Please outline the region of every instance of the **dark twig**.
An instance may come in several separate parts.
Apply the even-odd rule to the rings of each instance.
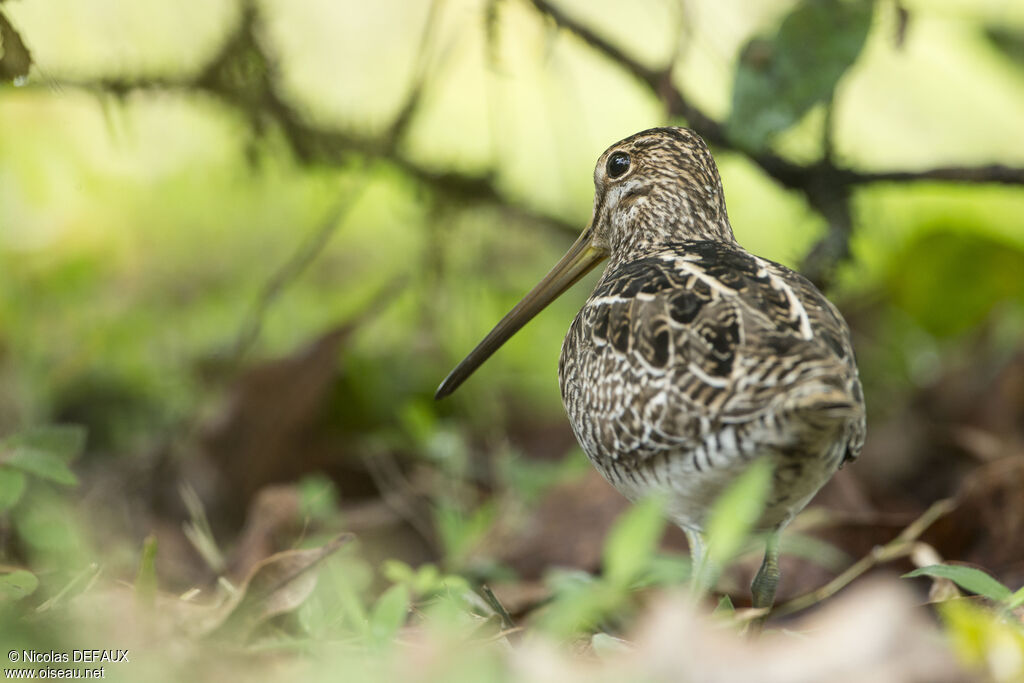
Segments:
[[[720,124],[709,117],[688,101],[669,81],[670,68],[658,70],[645,66],[628,55],[619,48],[564,12],[559,8],[546,0],[530,0],[536,9],[553,20],[557,26],[566,30],[647,85],[653,92],[665,98],[669,116],[680,116],[686,119],[690,126],[711,145],[724,145],[726,141],[724,130]]]
[[[416,61],[416,72],[408,95],[405,102],[389,128],[385,137],[385,148],[393,154],[407,131],[418,110],[422,100],[422,95],[427,82],[427,56],[440,11],[439,0],[432,0],[427,17],[421,32]]]
[[[834,165],[835,153],[835,90],[833,89],[826,103],[822,134],[822,156],[823,162],[829,165]]]
[[[857,578],[876,566],[910,555],[917,547],[920,536],[939,519],[956,509],[958,503],[953,499],[942,499],[935,503],[891,541],[883,546],[878,546],[830,582],[811,592],[795,598],[774,608],[771,612],[771,616],[782,616],[806,609],[830,597]]]
[[[851,184],[864,184],[886,182],[911,182],[934,181],[976,184],[993,184],[1024,185],[1024,168],[1011,167],[999,164],[972,167],[968,166],[957,166],[941,167],[916,171],[860,172],[849,172],[849,180]]]
[[[661,77],[661,72],[648,68],[627,55],[618,47],[580,23],[573,19],[556,6],[544,0],[531,0],[536,9],[553,20],[557,26],[569,29],[572,33],[592,47],[628,71],[638,79],[650,85],[657,83]]]
[[[383,137],[374,138],[318,126],[276,91],[276,63],[263,40],[258,39],[259,4],[246,0],[238,26],[225,39],[224,45],[210,64],[196,76],[173,79],[97,79],[69,84],[119,95],[146,89],[202,91],[247,115],[257,133],[274,125],[300,160],[338,165],[355,160],[375,159],[386,162],[442,198],[462,205],[479,204],[503,206],[509,217],[568,234],[577,234],[580,226],[510,202],[499,188],[493,173],[474,174],[457,171],[440,171],[418,163],[402,154],[399,143],[419,107],[426,74],[419,70],[405,104]],[[811,206],[828,220],[829,231],[805,258],[805,268],[818,283],[826,281],[837,262],[847,257],[852,226],[850,199],[854,187],[883,182],[903,183],[924,181],[1024,185],[1024,169],[998,165],[945,167],[912,171],[860,171],[838,166],[830,153],[814,164],[797,164],[769,150],[751,150],[729,137],[723,124],[704,113],[671,81],[671,65],[660,70],[643,64],[548,0],[530,0],[536,10],[640,81],[665,103],[668,118],[681,117],[712,146],[743,154],[783,187],[801,192]],[[420,47],[421,58],[425,51],[433,20],[428,17]]]
[[[810,278],[820,284],[827,282],[835,265],[849,256],[849,238],[853,232],[850,214],[850,190],[852,186],[880,182],[940,181],[978,183],[1024,184],[1024,169],[994,165],[979,167],[950,167],[919,171],[859,172],[837,166],[834,161],[831,146],[831,131],[827,130],[823,160],[809,165],[796,164],[770,151],[748,149],[728,136],[723,125],[710,117],[689,101],[683,93],[670,82],[671,65],[660,71],[641,64],[609,41],[547,0],[531,0],[534,7],[542,14],[635,77],[666,103],[669,116],[680,116],[711,145],[744,154],[784,187],[802,192],[811,206],[825,217],[829,224],[828,234],[811,249],[804,262]],[[832,126],[831,103],[826,122],[827,129]]]

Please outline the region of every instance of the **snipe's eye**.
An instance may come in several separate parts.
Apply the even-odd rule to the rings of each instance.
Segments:
[[[608,159],[606,168],[607,174],[609,178],[618,178],[625,174],[630,167],[630,159],[629,155],[623,152],[615,152]]]

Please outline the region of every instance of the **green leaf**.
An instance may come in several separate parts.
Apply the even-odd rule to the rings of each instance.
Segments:
[[[1004,26],[990,26],[985,28],[985,33],[991,44],[999,50],[1004,56],[1020,65],[1024,65],[1024,31],[1010,29]]]
[[[403,584],[396,584],[383,593],[375,605],[370,615],[370,635],[377,643],[383,643],[392,640],[407,618],[410,598],[408,588]]]
[[[384,561],[381,567],[381,572],[385,579],[392,583],[404,583],[408,585],[415,580],[417,573],[407,563],[397,560],[389,559]]]
[[[1017,681],[1024,680],[1024,631],[1016,619],[1007,619],[994,610],[987,609],[967,600],[949,600],[938,605],[938,611],[945,625],[945,631],[950,640],[957,657],[968,666],[978,669],[980,680]]]
[[[959,228],[952,225],[937,225],[892,255],[887,278],[888,298],[929,333],[938,337],[950,337],[974,330],[1003,302],[1015,302],[1019,306],[1024,305],[1024,288],[1020,287],[1019,274],[1024,271],[1024,249],[1010,240],[983,234],[981,227],[967,222]]]
[[[79,482],[74,474],[61,459],[54,455],[43,451],[32,451],[25,449],[20,449],[5,459],[4,463],[40,478],[66,485],[75,485]]]
[[[444,578],[441,573],[435,565],[431,563],[426,563],[417,569],[412,582],[406,586],[411,587],[414,593],[418,595],[426,595],[437,591],[443,588],[444,584]]]
[[[983,596],[995,601],[1005,601],[1011,599],[1011,590],[983,571],[970,567],[955,565],[930,565],[913,571],[904,575],[903,578],[910,578],[922,576],[949,579],[966,590]]]
[[[386,579],[395,584],[402,584],[406,586],[411,596],[418,598],[430,597],[442,592],[450,591],[458,594],[470,589],[469,583],[462,576],[442,574],[438,567],[431,563],[425,563],[414,570],[406,563],[396,560],[387,560],[383,563],[381,572]]]
[[[665,555],[657,552],[648,563],[639,582],[634,582],[633,586],[679,586],[690,578],[692,571],[690,558],[686,556]]]
[[[1012,610],[1024,605],[1024,587],[1022,587],[1006,599],[1005,603],[1007,608]]]
[[[484,503],[467,512],[448,501],[440,501],[435,508],[436,513],[435,520],[445,553],[446,564],[457,567],[464,563],[474,548],[478,544],[495,522],[498,510],[493,502]]]
[[[155,569],[155,563],[157,548],[157,538],[151,533],[144,541],[138,570],[135,581],[135,593],[136,599],[140,604],[151,606],[155,601],[157,590],[157,581]]]
[[[757,459],[722,493],[712,506],[705,529],[707,548],[699,566],[695,570],[693,585],[699,594],[713,587],[721,570],[731,562],[747,540],[761,516],[771,483],[772,469],[770,462],[764,459]]]
[[[764,148],[773,136],[793,125],[816,104],[830,99],[838,81],[859,55],[868,35],[874,3],[864,0],[803,0],[784,18],[775,35],[754,37],[741,52],[733,88],[732,111],[726,127],[728,135],[737,143],[754,151]]]
[[[366,606],[364,602],[374,580],[374,572],[370,565],[355,555],[350,554],[342,556],[334,565],[328,565],[326,574],[328,583],[323,590],[324,595],[317,602],[324,605],[331,617],[328,623],[332,625],[344,624],[344,628],[350,629],[365,637],[369,631],[369,619]]]
[[[643,500],[621,515],[609,533],[603,550],[604,575],[611,584],[618,586],[627,586],[638,578],[641,572],[651,563],[665,527],[664,511],[664,501],[657,497],[650,497]]]
[[[10,437],[0,442],[0,463],[17,468],[40,478],[66,485],[76,485],[79,481],[67,465],[81,454],[85,439],[85,431],[81,427],[68,425],[59,425],[36,428]]]
[[[52,491],[33,491],[33,495],[26,498],[12,513],[14,524],[21,539],[36,551],[44,553],[54,553],[63,556],[80,548],[79,529],[69,500]]]
[[[570,593],[580,589],[585,586],[595,583],[596,579],[593,575],[585,571],[577,569],[568,569],[556,567],[545,574],[545,583],[553,593],[557,594]]]
[[[763,458],[752,462],[745,472],[738,477],[715,502],[710,512],[706,529],[707,553],[722,566],[726,566],[734,558],[753,530],[763,511],[772,479],[771,463]]]
[[[555,599],[548,604],[539,615],[538,624],[541,630],[559,638],[567,638],[592,629],[607,615],[617,613],[629,595],[625,587],[614,585],[607,581],[592,581],[574,584],[565,584],[556,594]]]
[[[4,512],[14,506],[20,499],[24,491],[26,484],[26,478],[24,473],[14,468],[4,467],[0,466],[0,512]]]
[[[720,599],[713,613],[718,614],[732,615],[735,611],[735,608],[729,595],[723,595]]]
[[[78,425],[45,425],[30,429],[7,438],[0,443],[0,447],[15,449],[25,449],[46,452],[57,457],[66,463],[70,463],[80,455],[85,445],[86,432],[84,428]]]
[[[19,600],[32,594],[38,586],[38,580],[35,575],[25,570],[17,569],[1,575],[0,576],[0,600]]]
[[[597,632],[591,638],[591,646],[595,654],[601,657],[611,657],[628,653],[634,651],[629,642],[602,632]]]

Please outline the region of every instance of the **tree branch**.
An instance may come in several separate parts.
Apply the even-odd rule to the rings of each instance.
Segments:
[[[539,12],[632,75],[645,85],[666,104],[668,115],[682,117],[708,144],[745,155],[782,186],[802,193],[813,208],[824,216],[829,224],[829,231],[811,250],[804,261],[804,268],[811,279],[820,285],[827,282],[835,265],[849,256],[849,238],[852,233],[852,218],[850,214],[851,187],[875,183],[931,181],[1024,185],[1024,169],[1000,165],[947,167],[916,171],[862,172],[836,165],[828,144],[822,160],[808,165],[796,164],[768,150],[751,150],[729,137],[723,125],[706,114],[689,100],[671,81],[671,64],[660,70],[647,67],[628,55],[621,49],[547,0],[530,0]]]
[[[503,207],[510,217],[568,234],[577,234],[580,226],[509,201],[500,188],[493,171],[481,173],[434,169],[416,162],[402,154],[399,144],[419,106],[426,73],[419,69],[406,101],[385,133],[378,139],[312,124],[299,108],[282,98],[276,89],[276,60],[258,35],[259,3],[245,0],[240,19],[213,60],[196,76],[173,79],[94,79],[66,84],[118,95],[149,89],[194,91],[199,89],[244,114],[258,133],[272,126],[280,131],[294,153],[303,160],[338,165],[354,158],[382,160],[443,198],[463,204],[485,204]],[[811,207],[825,217],[830,227],[826,235],[811,250],[803,263],[810,276],[820,284],[826,281],[835,264],[849,256],[848,241],[854,225],[850,213],[850,195],[855,187],[878,183],[903,183],[924,181],[1024,185],[1024,169],[1001,165],[955,166],[918,170],[862,171],[836,165],[831,154],[812,164],[797,164],[769,150],[751,150],[729,137],[723,124],[704,113],[671,81],[671,64],[662,70],[648,67],[548,0],[530,0],[537,11],[646,85],[665,105],[669,117],[681,117],[712,146],[744,155],[783,187],[803,193]],[[419,45],[421,58],[424,52],[433,18],[429,18]]]
[[[640,63],[546,0],[530,0],[536,9],[553,20],[557,26],[566,30],[634,76],[665,102],[669,115],[682,117],[708,144],[742,152],[750,157],[771,175],[779,173],[787,177],[799,173],[800,167],[767,151],[759,155],[747,150],[741,149],[727,137],[723,126],[690,102],[681,91],[671,83],[671,66],[661,70],[652,69]]]
[[[829,162],[806,165],[795,164],[770,152],[758,152],[744,148],[726,135],[723,125],[710,117],[689,101],[679,89],[670,85],[670,93],[664,90],[669,69],[657,70],[643,65],[546,0],[530,0],[538,11],[634,76],[656,94],[667,99],[670,114],[682,117],[709,144],[745,154],[768,174],[790,189],[803,189],[814,175],[827,171],[833,181],[846,185],[855,185],[879,182],[907,182],[931,180],[939,181],[973,183],[1024,184],[1024,169],[995,164],[977,167],[955,166],[916,171],[861,172],[837,166]]]
[[[858,172],[849,172],[849,180],[851,184],[863,184],[889,182],[903,183],[908,182],[933,181],[966,183],[971,184],[991,184],[1024,185],[1024,168],[1010,167],[999,163],[981,166],[958,166],[940,167],[918,171]]]
[[[894,539],[882,546],[876,546],[872,551],[822,587],[777,606],[771,610],[771,616],[776,617],[783,616],[809,608],[830,597],[857,578],[876,566],[911,555],[918,546],[920,536],[939,519],[956,509],[958,503],[953,499],[942,499],[931,505],[924,513],[908,526]]]

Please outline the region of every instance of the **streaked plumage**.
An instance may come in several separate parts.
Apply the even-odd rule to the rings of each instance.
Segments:
[[[756,458],[768,458],[773,466],[773,483],[761,524],[768,529],[783,528],[842,464],[858,455],[865,433],[864,403],[847,326],[835,307],[805,278],[779,264],[749,254],[734,241],[717,168],[703,140],[685,128],[661,128],[644,131],[613,145],[599,158],[595,172],[595,203],[593,220],[567,255],[448,377],[438,391],[438,397],[448,394],[524,323],[607,255],[611,262],[569,329],[560,354],[559,375],[563,400],[575,435],[595,467],[631,500],[654,491],[668,492],[669,515],[694,539],[700,537],[711,502]],[[777,577],[776,552],[772,543],[754,587],[755,603],[771,604]]]
[[[776,527],[801,509],[843,461],[859,453],[863,434],[863,404],[845,324],[834,308],[807,280],[778,264],[749,255],[733,245],[712,241],[667,243],[642,258],[609,268],[572,324],[563,345],[559,371],[563,399],[572,427],[585,452],[605,477],[631,499],[649,493],[652,487],[671,490],[670,512],[677,523],[700,531],[709,505],[752,458],[765,456],[773,460],[776,482],[761,524]]]

